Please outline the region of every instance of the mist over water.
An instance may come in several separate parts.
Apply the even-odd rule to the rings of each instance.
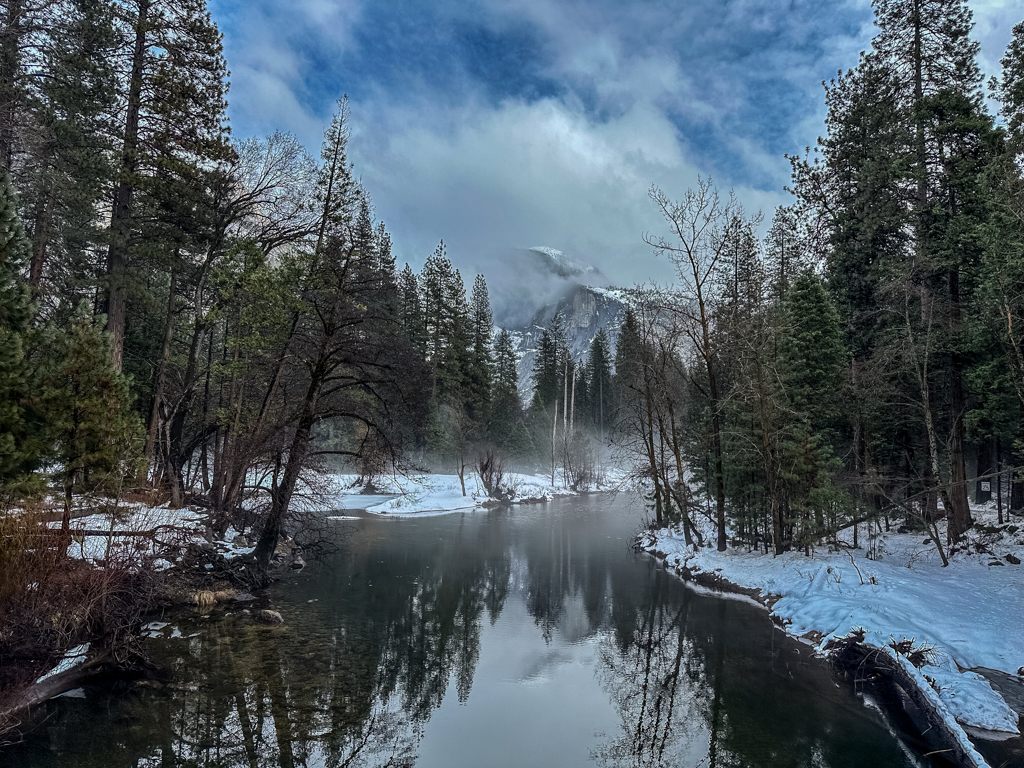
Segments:
[[[597,268],[577,258],[563,254],[555,249],[536,247],[509,250],[504,257],[490,260],[478,267],[487,280],[495,324],[503,329],[518,330],[527,328],[541,310],[557,304],[574,288],[580,285],[599,287],[608,285],[608,280]]]

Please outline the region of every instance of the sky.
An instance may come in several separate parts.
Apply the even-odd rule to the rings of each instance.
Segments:
[[[398,258],[419,266],[442,237],[453,260],[465,270],[492,273],[518,249],[544,245],[596,266],[617,286],[665,278],[668,268],[643,242],[643,234],[661,232],[661,224],[647,193],[653,184],[678,197],[702,175],[711,177],[720,188],[733,190],[748,211],[766,211],[787,200],[788,153],[802,153],[822,131],[824,112],[822,81],[853,65],[874,34],[868,0],[290,0],[211,0],[212,12],[221,29],[231,76],[230,115],[236,137],[261,136],[281,129],[296,134],[313,153],[339,96],[349,96],[352,127],[350,155],[376,212],[394,236]],[[1019,0],[973,0],[977,37],[982,44],[981,65],[988,75],[995,73],[1014,24],[1024,19]]]

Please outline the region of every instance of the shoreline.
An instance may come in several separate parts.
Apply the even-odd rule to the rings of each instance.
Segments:
[[[899,723],[916,740],[930,747],[917,757],[929,757],[941,752],[951,765],[972,768],[988,768],[989,764],[970,737],[990,742],[1019,738],[1018,734],[967,727],[956,720],[925,676],[901,651],[912,651],[895,642],[891,645],[878,645],[865,640],[864,632],[852,632],[844,637],[830,637],[818,630],[793,631],[793,622],[775,610],[776,605],[785,597],[726,576],[721,569],[705,570],[694,564],[684,555],[669,551],[672,547],[659,548],[659,532],[648,530],[638,535],[633,543],[635,549],[653,558],[661,568],[682,580],[687,587],[720,599],[738,599],[755,604],[766,611],[772,624],[789,637],[814,648],[816,653],[860,693],[868,692],[889,719]]]

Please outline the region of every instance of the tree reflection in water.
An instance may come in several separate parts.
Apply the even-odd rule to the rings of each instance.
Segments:
[[[400,522],[365,520],[347,524],[338,554],[274,589],[274,600],[287,619],[284,627],[259,627],[243,614],[196,620],[182,627],[193,638],[153,642],[154,655],[171,669],[173,684],[164,690],[132,689],[59,705],[42,733],[13,752],[11,764],[31,768],[124,768],[136,766],[233,768],[399,766],[414,764],[430,720],[446,701],[493,703],[506,679],[487,678],[482,693],[469,700],[481,654],[481,634],[496,648],[497,623],[511,600],[533,620],[532,641],[558,663],[571,650],[592,647],[593,689],[575,692],[596,718],[589,733],[604,732],[599,746],[582,745],[600,763],[617,766],[706,765],[850,766],[867,763],[900,764],[900,752],[875,719],[848,694],[832,696],[828,674],[772,628],[758,608],[696,595],[626,546],[636,518],[624,515],[622,502],[577,499],[544,509],[504,511]],[[441,748],[453,755],[486,748],[487,732]],[[565,714],[552,707],[542,714],[556,721]]]

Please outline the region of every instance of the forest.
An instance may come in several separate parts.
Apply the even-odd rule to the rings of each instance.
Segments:
[[[355,111],[341,95],[315,155],[288,132],[236,139],[228,119],[229,75],[221,34],[205,0],[5,0],[0,10],[0,659],[0,729],[0,735],[27,709],[54,694],[38,676],[87,639],[106,649],[96,664],[148,664],[132,639],[153,605],[201,585],[214,602],[214,575],[248,591],[267,587],[288,563],[283,547],[314,546],[331,473],[350,472],[367,495],[391,477],[453,472],[465,497],[479,481],[494,507],[517,501],[513,470],[533,471],[575,494],[617,485],[642,496],[651,529],[677,528],[687,548],[772,554],[853,548],[882,531],[920,532],[945,566],[971,545],[975,505],[994,504],[998,527],[1024,512],[1024,21],[1015,28],[997,76],[985,82],[965,0],[873,0],[875,35],[857,63],[824,84],[826,126],[816,145],[790,156],[789,202],[764,216],[706,176],[684,190],[649,189],[662,228],[636,236],[672,269],[672,281],[623,287],[624,307],[616,332],[598,331],[583,356],[572,352],[563,315],[540,331],[529,372],[521,371],[519,339],[495,324],[486,278],[462,273],[445,243],[404,263],[350,156]],[[252,547],[229,564],[192,540],[170,546],[199,576],[167,578],[158,530],[127,531],[121,507],[198,511],[209,542],[245,533]],[[74,556],[90,536],[107,540],[102,557]],[[119,539],[146,538],[147,555],[110,546]]]
[[[650,195],[664,217],[666,234],[646,237],[678,273],[674,286],[641,289],[619,336],[615,370],[626,442],[648,479],[658,522],[682,523],[687,542],[701,542],[699,519],[713,521],[719,551],[729,538],[779,553],[832,541],[839,531],[861,527],[904,525],[927,532],[943,561],[973,524],[969,500],[998,505],[998,522],[1024,506],[1021,472],[1022,340],[1024,185],[1024,24],[1016,26],[999,75],[984,88],[970,12],[964,2],[880,2],[874,3],[878,33],[858,64],[826,84],[827,130],[816,146],[792,158],[791,204],[778,208],[767,223],[707,179],[676,201],[657,188]],[[949,522],[944,537],[936,526],[940,517]]]

